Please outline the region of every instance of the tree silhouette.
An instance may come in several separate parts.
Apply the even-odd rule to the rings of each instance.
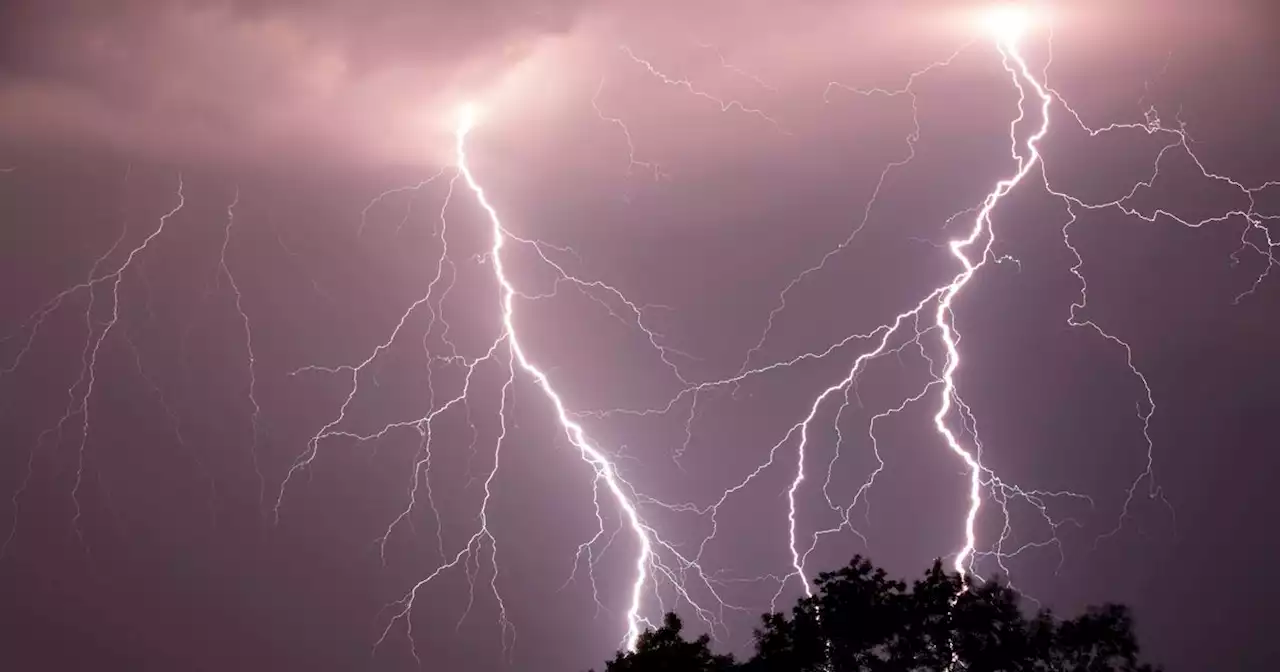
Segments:
[[[724,672],[735,669],[735,664],[732,656],[714,654],[710,649],[710,636],[704,635],[691,642],[684,640],[680,635],[683,625],[679,617],[669,612],[665,617],[662,627],[642,633],[633,652],[619,652],[614,659],[606,664],[605,672],[644,672],[661,670],[675,672]]]
[[[1110,603],[1070,620],[1060,621],[1046,610],[1029,617],[1021,610],[1017,593],[999,581],[977,582],[944,570],[940,560],[911,585],[887,578],[887,573],[858,555],[843,569],[818,575],[813,596],[800,599],[788,614],[766,613],[755,635],[755,654],[748,660],[738,664],[730,657],[713,654],[707,635],[690,642],[681,637],[682,622],[670,613],[661,628],[644,632],[634,653],[619,653],[607,666],[604,672],[695,672],[736,670],[740,672],[939,672],[946,670],[970,672],[1155,672],[1156,668],[1138,661],[1139,650],[1128,608]]]

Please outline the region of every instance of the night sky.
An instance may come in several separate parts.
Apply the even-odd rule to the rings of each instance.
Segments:
[[[0,11],[0,365],[0,668],[18,670],[583,670],[625,644],[638,560],[649,546],[638,616],[653,622],[672,608],[724,650],[746,655],[758,614],[803,595],[793,549],[810,577],[862,553],[902,577],[964,551],[971,470],[933,425],[940,404],[959,448],[982,459],[973,573],[1007,576],[1028,598],[1067,616],[1106,600],[1132,605],[1146,656],[1173,671],[1274,669],[1280,620],[1267,600],[1276,544],[1280,358],[1280,181],[1277,11],[1268,0],[1037,1],[1017,39],[989,27],[992,3],[720,0],[702,2],[225,0],[9,0]],[[468,102],[476,122],[465,139],[466,167],[502,222],[500,259],[494,259],[495,225],[456,160],[456,130]],[[975,228],[974,264],[937,326],[937,303],[965,268],[947,246]],[[978,207],[1023,165],[1026,174],[981,222]],[[1044,122],[1037,85],[1050,97],[1048,133],[1028,145]],[[588,443],[564,430],[549,389]],[[503,297],[513,290],[514,332],[503,326]]]

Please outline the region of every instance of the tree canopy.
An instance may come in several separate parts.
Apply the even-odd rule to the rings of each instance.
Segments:
[[[1157,668],[1141,662],[1130,610],[1121,604],[1095,606],[1071,620],[1061,620],[1045,609],[1031,616],[1023,611],[1016,592],[1000,581],[977,582],[944,570],[940,560],[911,585],[892,579],[868,560],[858,555],[843,569],[818,575],[813,596],[799,599],[789,614],[766,613],[755,633],[755,653],[745,661],[714,653],[708,635],[685,641],[681,619],[668,613],[661,627],[643,632],[634,652],[620,652],[604,667],[606,672],[937,672],[948,670],[971,672],[1156,672]]]

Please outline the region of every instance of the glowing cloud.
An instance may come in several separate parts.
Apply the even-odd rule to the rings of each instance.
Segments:
[[[1038,13],[1034,8],[1024,3],[1014,3],[1010,2],[988,8],[981,13],[980,22],[985,31],[1003,43],[1011,43],[1016,41],[1037,23]]]

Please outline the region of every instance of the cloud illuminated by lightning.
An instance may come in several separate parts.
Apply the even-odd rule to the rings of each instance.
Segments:
[[[983,11],[981,21],[985,28],[1000,44],[1013,45],[1029,30],[1035,26],[1035,10],[1027,3],[1006,2]]]

